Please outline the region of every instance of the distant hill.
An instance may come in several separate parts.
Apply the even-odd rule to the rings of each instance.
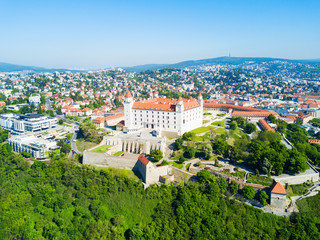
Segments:
[[[68,69],[52,69],[39,67],[29,66],[18,65],[14,64],[6,63],[1,63],[0,61],[0,72],[7,72],[22,71],[26,71],[43,72],[56,72],[56,71],[60,72],[71,71]]]
[[[219,57],[215,58],[197,60],[193,60],[185,61],[173,64],[151,64],[141,65],[130,67],[121,67],[127,71],[140,72],[148,70],[154,70],[168,68],[179,68],[177,69],[194,67],[202,65],[219,64],[230,64],[235,65],[250,61],[257,62],[255,63],[268,62],[278,60],[292,62],[298,62],[306,64],[320,64],[320,59],[302,60],[283,59],[279,58],[273,58],[253,57]]]

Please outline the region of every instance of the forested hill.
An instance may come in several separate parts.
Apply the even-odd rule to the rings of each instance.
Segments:
[[[168,68],[175,68],[180,69],[200,66],[203,65],[222,64],[226,64],[235,65],[242,64],[246,62],[253,62],[258,63],[276,61],[276,60],[280,61],[284,61],[296,63],[309,64],[320,64],[320,59],[302,60],[297,60],[277,58],[255,57],[219,57],[215,58],[184,61],[176,63],[170,64],[153,64],[139,65],[131,67],[123,67],[126,71],[141,72],[149,70],[154,70]]]
[[[70,160],[57,155],[47,165],[43,162],[35,162],[31,167],[21,155],[14,154],[8,144],[1,144],[0,149],[0,239],[320,239],[319,228],[319,219],[303,214],[296,215],[291,220],[270,214],[265,214],[258,210],[230,199],[228,193],[225,198],[222,193],[226,191],[227,184],[224,179],[211,179],[210,183],[198,184],[189,184],[178,186],[152,186],[145,190],[140,182],[126,176],[123,172],[113,169],[99,170],[86,166],[78,166]]]
[[[26,71],[43,72],[57,72],[55,71],[62,72],[69,71],[71,70],[65,69],[52,69],[39,67],[29,66],[20,65],[7,63],[0,62],[0,72],[9,72],[22,71]]]

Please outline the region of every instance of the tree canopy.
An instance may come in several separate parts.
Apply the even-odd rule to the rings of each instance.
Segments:
[[[318,218],[312,217],[307,213],[294,215],[291,219],[268,214],[222,195],[228,185],[225,179],[217,179],[206,170],[198,174],[199,180],[203,183],[188,183],[175,186],[162,185],[162,186],[153,185],[144,191],[142,183],[127,176],[126,172],[110,168],[101,170],[89,166],[76,164],[71,159],[67,159],[57,156],[49,162],[35,161],[31,167],[20,154],[14,154],[9,144],[0,144],[0,233],[2,239],[178,239],[320,239]]]

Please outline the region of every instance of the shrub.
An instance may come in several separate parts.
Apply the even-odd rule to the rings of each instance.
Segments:
[[[245,186],[242,190],[242,195],[246,198],[250,200],[254,198],[255,194],[254,188],[251,186]]]

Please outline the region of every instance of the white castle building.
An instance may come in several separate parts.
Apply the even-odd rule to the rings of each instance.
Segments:
[[[165,135],[181,135],[186,132],[202,126],[203,116],[203,100],[200,92],[197,99],[192,98],[186,99],[182,99],[180,96],[178,99],[158,98],[157,93],[154,94],[155,98],[150,99],[140,102],[135,102],[130,92],[128,91],[125,96],[124,106],[125,122],[124,131],[129,133],[132,132],[137,131],[143,128],[154,129],[160,137],[163,133]]]

